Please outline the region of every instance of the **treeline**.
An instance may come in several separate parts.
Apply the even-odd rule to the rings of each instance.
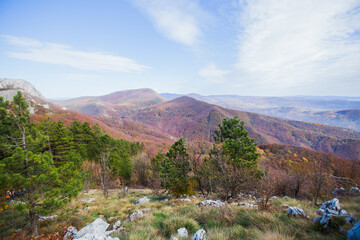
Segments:
[[[67,128],[62,121],[52,121],[45,119],[38,123],[31,123],[30,118],[29,108],[19,91],[11,104],[0,97],[0,191],[2,195],[0,206],[1,210],[8,209],[9,200],[15,199],[22,203],[13,210],[27,211],[32,233],[36,236],[39,216],[47,214],[70,201],[74,197],[84,188],[89,188],[91,184],[102,187],[107,198],[111,181],[119,178],[122,185],[129,184],[133,170],[132,157],[141,152],[144,146],[139,143],[133,143],[122,140],[117,140],[104,133],[97,124],[92,126],[86,122],[82,123],[77,121],[72,122]]]

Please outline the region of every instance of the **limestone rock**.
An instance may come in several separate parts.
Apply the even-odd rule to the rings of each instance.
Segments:
[[[121,221],[119,220],[115,222],[113,226],[113,230],[116,230],[121,227]]]
[[[106,235],[105,233],[110,224],[106,223],[105,221],[100,218],[97,218],[96,220],[91,223],[80,230],[76,235],[75,239],[92,239],[88,237],[93,237],[96,239],[102,237],[104,238]]]
[[[84,203],[90,203],[96,200],[94,199],[96,198],[88,198],[90,199],[85,199],[80,202]]]
[[[134,205],[140,205],[148,202],[151,200],[149,198],[145,196],[146,197],[141,198],[134,203]]]
[[[188,233],[187,229],[183,227],[183,228],[178,229],[177,232],[178,236],[181,238],[187,238],[188,237]]]
[[[197,204],[197,206],[212,207],[224,207],[225,205],[225,203],[219,200],[213,201],[215,200],[206,200],[204,201],[203,201]]]
[[[137,219],[138,218],[143,217],[143,212],[140,210],[138,210],[134,212],[130,215],[130,221],[133,221]]]
[[[69,226],[66,231],[65,236],[64,234],[63,240],[69,240],[74,238],[78,232],[78,231],[75,227],[71,226]]]
[[[306,217],[307,215],[303,209],[293,206],[291,207],[289,207],[287,211],[287,215],[289,216],[293,216],[297,217],[299,216]]]
[[[206,231],[202,229],[199,230],[193,235],[192,240],[206,240]]]
[[[360,189],[357,187],[351,187],[350,189],[350,193],[351,192],[355,194],[360,194]]]

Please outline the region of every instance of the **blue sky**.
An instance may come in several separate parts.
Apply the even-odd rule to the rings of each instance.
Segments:
[[[299,95],[325,95],[360,96],[360,0],[288,0],[254,0],[250,1],[212,0],[135,0],[131,1],[99,0],[51,0],[0,0],[0,77],[28,80],[48,98],[73,97],[88,95],[100,95],[120,90],[148,87],[160,92],[212,94],[228,94],[270,96]]]

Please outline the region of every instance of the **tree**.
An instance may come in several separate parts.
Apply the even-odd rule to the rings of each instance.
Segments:
[[[209,160],[213,176],[216,178],[217,186],[213,189],[224,199],[235,196],[242,190],[247,190],[254,186],[254,184],[264,173],[258,169],[257,159],[259,155],[256,149],[256,143],[248,136],[248,132],[244,128],[244,122],[240,121],[237,117],[230,119],[224,118],[218,130],[215,131],[215,143],[210,153]]]
[[[158,166],[160,175],[162,182],[162,186],[170,190],[171,193],[176,196],[179,196],[183,194],[190,194],[192,191],[190,181],[189,172],[191,171],[190,167],[189,158],[185,144],[185,138],[181,138],[171,146],[167,154],[160,152],[156,155],[154,160]]]
[[[81,188],[81,183],[79,180],[75,156],[69,157],[67,163],[57,167],[54,163],[51,152],[45,151],[47,144],[48,137],[43,132],[30,122],[30,116],[28,107],[23,96],[18,92],[14,97],[13,105],[6,104],[0,99],[0,120],[1,135],[5,142],[3,143],[4,157],[1,161],[0,168],[0,185],[6,187],[7,189],[17,193],[19,200],[28,213],[32,235],[38,235],[38,221],[39,215],[48,213],[77,195]]]

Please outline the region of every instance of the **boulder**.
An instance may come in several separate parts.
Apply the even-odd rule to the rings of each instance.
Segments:
[[[225,203],[219,200],[213,201],[215,200],[206,200],[204,201],[203,201],[197,204],[197,206],[212,207],[224,207],[225,205]]]
[[[193,235],[192,240],[206,240],[206,231],[202,229],[199,230]]]
[[[285,197],[282,197],[282,199],[291,199],[291,198],[287,196],[283,196]]]
[[[353,228],[350,229],[347,233],[347,240],[360,240],[360,221],[356,223]]]
[[[189,198],[183,198],[179,200],[185,202],[190,202],[192,200]]]
[[[149,198],[145,196],[146,197],[141,198],[134,203],[134,205],[140,205],[148,202],[151,200]]]
[[[42,221],[53,220],[59,216],[57,215],[53,215],[49,216],[41,216],[39,217],[39,221]]]
[[[69,240],[74,238],[78,232],[78,231],[75,227],[71,226],[69,226],[66,230],[66,232],[63,238],[63,240]]]
[[[130,221],[133,221],[137,219],[138,218],[144,217],[143,216],[143,212],[140,210],[138,210],[134,212],[130,215]]]
[[[239,206],[241,206],[253,208],[257,208],[258,206],[259,205],[255,205],[250,203],[243,202],[239,202],[238,205]]]
[[[187,229],[183,227],[183,228],[178,229],[177,232],[178,236],[181,238],[187,238],[188,237],[188,233]]]
[[[279,197],[275,196],[272,196],[269,200],[271,201],[277,199]]]
[[[307,216],[304,210],[300,208],[293,206],[292,207],[288,207],[287,214],[289,216],[293,216],[297,217],[300,216],[305,217]]]
[[[100,218],[97,218],[97,219],[77,232],[75,239],[87,239],[92,236],[95,239],[103,237],[107,236],[106,235],[105,233],[110,224],[109,224]]]
[[[341,216],[345,218],[347,224],[352,224],[356,222],[356,219],[350,214],[345,210],[340,208],[339,199],[335,198],[322,204],[320,208],[317,211],[317,213],[323,215],[319,217],[312,220],[315,222],[319,222],[324,228],[328,227],[331,220],[333,216]]]

